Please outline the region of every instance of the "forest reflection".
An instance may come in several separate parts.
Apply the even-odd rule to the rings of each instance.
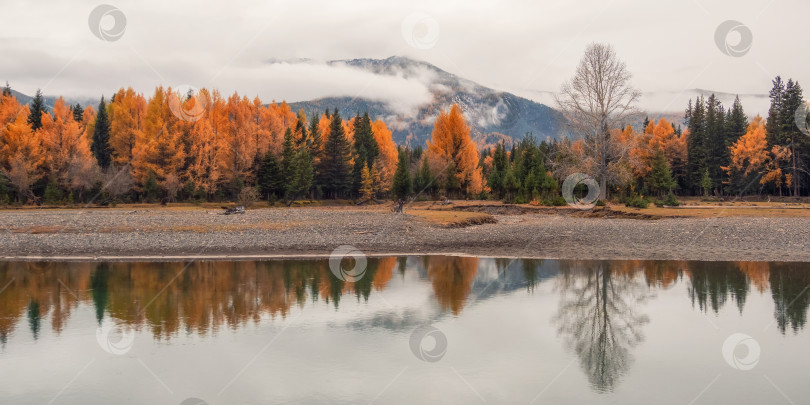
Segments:
[[[561,297],[555,324],[561,336],[566,336],[597,387],[609,387],[630,363],[629,350],[643,339],[642,328],[649,320],[643,313],[644,302],[655,290],[670,288],[682,282],[695,310],[716,312],[731,303],[743,312],[746,297],[753,292],[770,293],[775,305],[775,324],[781,333],[797,333],[804,328],[810,303],[810,274],[804,265],[787,263],[640,261],[571,261],[515,260],[491,259],[464,257],[425,256],[420,258],[370,258],[365,276],[357,282],[344,282],[332,275],[326,260],[298,260],[173,263],[52,263],[6,262],[0,265],[0,315],[0,343],[5,343],[10,334],[26,325],[36,340],[44,322],[58,335],[78,305],[93,305],[98,322],[107,316],[138,328],[146,327],[157,339],[168,339],[179,332],[205,334],[226,327],[235,329],[249,322],[258,322],[265,318],[287,317],[292,308],[325,303],[339,310],[342,299],[369,300],[376,292],[384,290],[395,275],[416,270],[419,279],[431,286],[436,304],[441,312],[458,317],[470,302],[488,300],[488,291],[501,285],[500,294],[525,289],[524,293],[533,294],[537,284],[552,278]],[[485,268],[497,268],[495,279],[476,282]]]
[[[558,280],[560,291],[560,304],[554,320],[558,327],[558,332],[578,357],[581,367],[588,377],[592,387],[598,391],[610,391],[628,370],[632,360],[630,349],[643,340],[642,327],[649,322],[649,318],[640,312],[646,299],[651,296],[653,290],[649,286],[667,286],[673,283],[679,272],[656,266],[649,271],[644,268],[607,262],[566,265]],[[636,276],[641,273],[644,278]]]

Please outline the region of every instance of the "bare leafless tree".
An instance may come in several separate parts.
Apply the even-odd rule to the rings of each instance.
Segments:
[[[163,187],[166,189],[168,199],[171,203],[175,201],[178,193],[182,186],[179,177],[173,173],[169,173],[163,183]]]
[[[117,199],[131,190],[135,184],[128,166],[117,168],[112,165],[104,171],[103,176],[104,191],[105,191],[113,198]]]
[[[247,186],[240,191],[238,198],[238,203],[246,209],[250,208],[255,202],[259,200],[260,195],[258,191],[255,187]]]
[[[102,179],[102,173],[95,159],[85,159],[79,156],[72,156],[69,162],[66,172],[60,180],[64,186],[78,192],[79,200],[83,200],[82,196],[85,191],[91,189],[96,183]]]
[[[10,170],[6,171],[4,169],[4,173],[11,183],[18,191],[18,197],[20,201],[24,203],[28,200],[32,200],[35,201],[35,197],[30,188],[36,179],[36,177],[28,167],[20,155],[17,155],[10,160]]]
[[[627,69],[625,63],[618,59],[611,45],[595,43],[588,46],[578,66],[574,77],[563,85],[559,94],[554,97],[570,128],[571,133],[582,137],[584,141],[586,159],[591,160],[587,166],[592,167],[600,183],[600,199],[606,198],[608,180],[611,174],[611,167],[627,153],[626,148],[617,147],[610,134],[611,129],[621,128],[638,114],[635,105],[641,93],[630,85],[631,74]]]

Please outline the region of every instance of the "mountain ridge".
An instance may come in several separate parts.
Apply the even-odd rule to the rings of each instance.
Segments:
[[[385,59],[364,58],[328,61],[329,65],[343,65],[381,75],[401,76],[406,79],[421,79],[431,93],[432,101],[419,106],[413,115],[407,116],[396,111],[384,102],[360,97],[326,97],[313,100],[289,103],[294,110],[302,109],[309,115],[322,112],[327,108],[339,110],[352,115],[366,111],[374,118],[383,119],[392,131],[396,143],[422,145],[430,136],[435,118],[443,110],[447,111],[454,102],[460,106],[471,127],[471,135],[479,146],[488,145],[487,138],[500,138],[505,135],[510,138],[521,138],[528,132],[540,139],[557,139],[561,133],[562,115],[549,106],[509,93],[489,88],[446,71],[430,63],[399,56],[393,56]]]

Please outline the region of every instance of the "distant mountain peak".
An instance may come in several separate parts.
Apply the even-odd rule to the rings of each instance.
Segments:
[[[473,138],[480,140],[479,146],[487,145],[491,139],[520,138],[530,132],[540,139],[557,138],[560,133],[560,114],[545,105],[505,92],[489,88],[446,71],[430,63],[401,56],[391,56],[384,59],[361,58],[329,61],[329,65],[343,65],[381,75],[399,76],[408,79],[417,79],[429,89],[432,96],[431,102],[419,106],[410,116],[398,113],[382,102],[363,98],[331,97],[291,104],[294,109],[302,108],[309,114],[322,112],[327,108],[337,108],[350,114],[367,111],[375,118],[383,119],[393,131],[395,140],[399,143],[414,143],[423,144],[430,136],[434,119],[441,110],[446,110],[454,103],[460,106],[471,127]]]

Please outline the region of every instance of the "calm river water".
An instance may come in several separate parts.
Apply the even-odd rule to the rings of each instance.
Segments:
[[[806,403],[810,397],[807,362],[810,357],[810,338],[805,330],[810,299],[810,264],[719,262],[515,260],[467,257],[413,257],[369,258],[360,272],[331,271],[329,260],[292,260],[173,263],[0,263],[0,404],[309,404],[332,403],[428,404],[653,403],[659,404]]]

